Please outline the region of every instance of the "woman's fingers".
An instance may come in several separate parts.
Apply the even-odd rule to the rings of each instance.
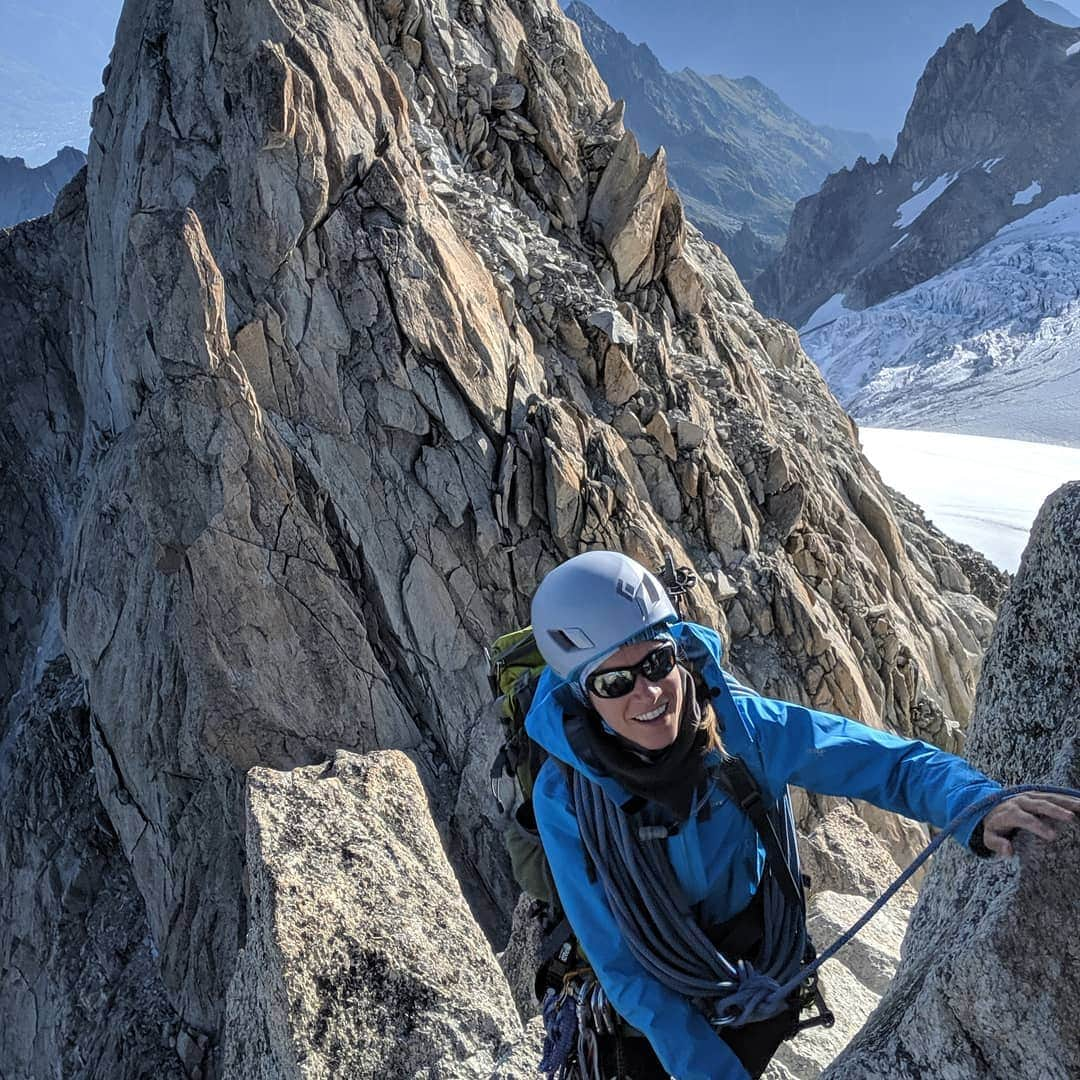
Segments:
[[[1017,806],[1005,820],[1007,829],[1022,829],[1049,841],[1056,839],[1057,834],[1053,827],[1036,814]]]
[[[987,849],[996,854],[1007,857],[1011,856],[1013,851],[1011,842],[1003,835],[992,832],[984,825],[983,843]]]
[[[1021,805],[1023,809],[1029,812],[1067,822],[1074,820],[1076,816],[1076,811],[1063,804],[1044,796],[1028,796]],[[1080,807],[1080,803],[1076,803],[1078,809]]]
[[[1044,802],[1052,803],[1056,806],[1070,811],[1075,815],[1080,813],[1080,798],[1053,793],[1040,793],[1023,796],[1023,798],[1034,799]]]
[[[1080,798],[1055,794],[1027,793],[1009,799],[995,807],[983,820],[983,842],[990,851],[1003,856],[1013,855],[1013,836],[1019,830],[1027,831],[1047,841],[1057,840],[1058,832],[1052,822],[1067,824],[1074,822],[1080,814]]]

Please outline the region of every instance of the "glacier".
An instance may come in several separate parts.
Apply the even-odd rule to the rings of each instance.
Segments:
[[[950,536],[982,552],[1001,569],[1016,572],[1035,517],[1045,498],[1063,483],[1080,478],[1080,449],[1005,439],[912,430],[860,428],[859,436],[864,452],[886,483],[919,504],[936,526]]]
[[[847,310],[838,296],[807,322],[801,332],[803,346],[856,420],[877,426],[963,433],[1080,447],[1080,193],[1057,198],[1001,229],[989,242],[948,270],[897,295],[861,311]]]

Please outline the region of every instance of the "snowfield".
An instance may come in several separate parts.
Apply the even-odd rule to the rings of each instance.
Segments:
[[[846,314],[851,310],[844,305],[844,294],[834,294],[813,313],[809,317],[800,333],[806,334],[822,326],[832,322]]]
[[[948,173],[940,176],[927,186],[925,180],[915,182],[912,186],[914,196],[897,207],[898,219],[894,224],[894,228],[907,228],[919,217],[924,210],[941,196],[944,192],[958,177],[959,173]]]
[[[931,520],[948,535],[980,551],[1000,568],[1015,572],[1035,517],[1045,498],[1064,482],[1080,479],[1080,449],[1005,439],[912,430],[861,428],[860,437],[865,454],[880,473],[884,481],[920,505]]]
[[[1042,191],[1041,183],[1036,179],[1026,188],[1021,191],[1015,193],[1012,200],[1012,205],[1029,205]]]
[[[971,256],[937,276],[864,311],[848,311],[836,295],[810,318],[801,332],[803,346],[823,372],[835,393],[858,421],[876,425],[967,433],[1080,447],[1080,194],[1058,198],[1007,226]]]

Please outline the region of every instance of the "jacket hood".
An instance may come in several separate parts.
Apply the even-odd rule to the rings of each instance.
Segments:
[[[548,668],[541,676],[526,721],[526,730],[529,736],[552,756],[572,767],[603,788],[612,799],[620,803],[626,802],[631,796],[620,783],[595,769],[581,758],[572,746],[567,731],[568,714],[574,711],[574,694],[571,685]],[[710,686],[720,686],[724,679],[720,666],[723,647],[721,638],[715,631],[695,623],[679,622],[670,626],[670,631],[685,656]]]

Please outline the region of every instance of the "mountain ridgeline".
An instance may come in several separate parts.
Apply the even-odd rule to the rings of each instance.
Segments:
[[[48,213],[52,210],[58,193],[86,162],[85,154],[71,147],[63,147],[52,160],[36,168],[29,168],[22,159],[0,157],[0,229]]]
[[[689,68],[669,73],[646,44],[635,44],[578,0],[565,11],[579,25],[584,43],[613,96],[626,102],[626,121],[649,154],[662,144],[666,152],[669,172],[690,217],[707,238],[721,245],[744,281],[750,281],[775,259],[784,239],[796,200],[818,189],[828,174],[864,155],[874,156],[882,149],[871,136],[814,126],[752,76],[732,80],[721,75],[703,75]]]
[[[1080,56],[1078,32],[1034,15],[1020,0],[1009,0],[996,9],[981,31],[968,24],[955,31],[929,62],[920,79],[893,157],[870,164],[864,159],[828,178],[820,192],[798,202],[784,248],[774,266],[755,283],[755,294],[765,309],[799,327],[832,295],[843,294],[846,307],[860,310],[940,273],[987,242],[1003,227],[1062,195],[1078,190],[1076,169],[1080,107]]]

